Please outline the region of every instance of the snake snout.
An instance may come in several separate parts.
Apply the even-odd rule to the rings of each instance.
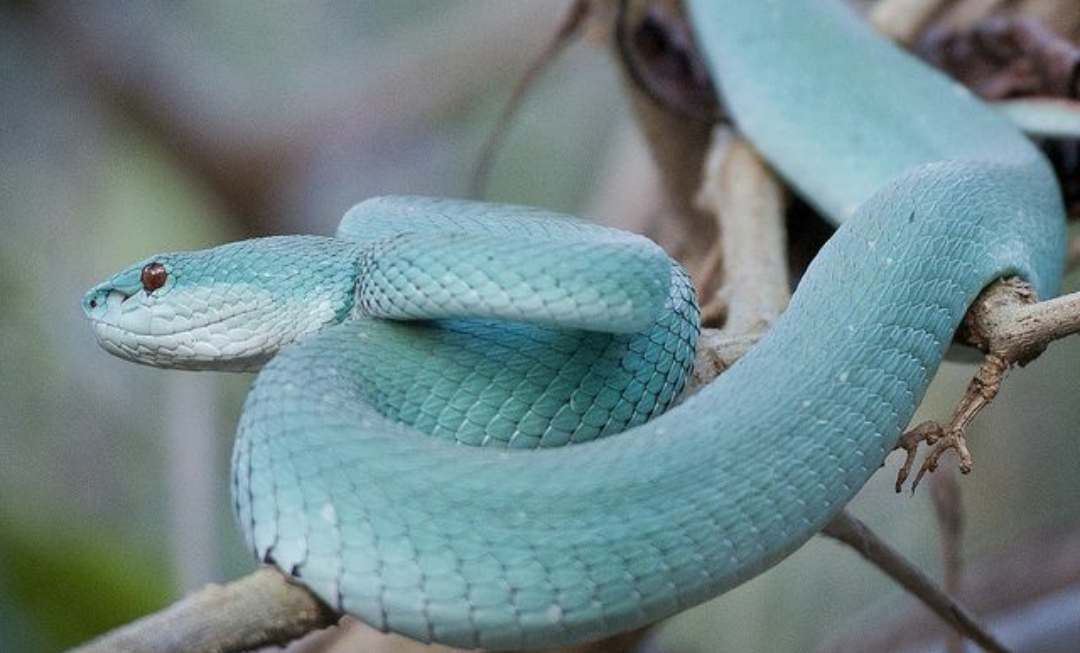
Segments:
[[[111,309],[115,309],[132,295],[114,287],[99,287],[90,290],[84,297],[82,301],[82,308],[89,319],[95,321],[103,321]]]

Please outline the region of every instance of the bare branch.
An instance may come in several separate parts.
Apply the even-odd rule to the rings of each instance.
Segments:
[[[1075,611],[1066,607],[1080,595],[1080,529],[1062,529],[1060,524],[1048,530],[1024,531],[969,566],[963,589],[954,595],[970,609],[977,610],[998,637],[1019,650],[1048,650],[1069,651],[1075,648]],[[814,649],[815,653],[890,653],[939,650],[941,641],[952,629],[943,621],[928,619],[922,602],[889,601],[878,610],[873,610],[832,632],[829,641]],[[1048,604],[1060,608],[1047,610]]]
[[[546,46],[530,63],[516,83],[511,93],[511,97],[503,108],[483,147],[470,183],[470,196],[481,200],[486,196],[488,179],[498,151],[505,139],[524,99],[539,77],[564,49],[570,45],[584,26],[591,10],[591,6],[587,0],[574,0],[558,29]]]
[[[305,588],[291,582],[277,569],[268,566],[224,586],[211,586],[163,610],[108,633],[67,653],[229,653],[283,645],[317,630],[336,625],[341,616],[326,606]],[[462,649],[420,643],[400,635],[383,633],[359,621],[346,617],[340,630],[330,638],[341,642],[350,650],[409,652],[451,653]],[[589,643],[549,650],[548,653],[628,653],[637,649],[649,630],[642,628]]]
[[[306,590],[287,581],[281,573],[271,567],[265,567],[250,575],[223,586],[212,585],[176,603],[162,611],[140,619],[75,649],[70,653],[219,653],[225,651],[241,651],[266,646],[284,644],[309,632],[336,624],[338,616]]]
[[[722,277],[719,289],[703,309],[703,323],[724,321],[724,329],[704,329],[700,340],[693,375],[688,385],[688,392],[692,392],[725,371],[747,352],[785,308],[790,295],[786,255],[784,215],[786,197],[781,184],[748,143],[725,128],[718,128],[714,132],[696,201],[700,210],[715,219],[720,235],[708,258],[714,261],[714,273]],[[711,278],[698,279],[699,286],[717,286]]]
[[[956,474],[950,469],[933,477],[930,484],[931,496],[937,522],[940,528],[940,541],[942,553],[942,584],[944,592],[950,596],[958,596],[962,588],[963,569],[962,543],[964,520],[964,514],[961,490]],[[953,631],[947,639],[947,653],[963,653],[964,648],[962,638]]]
[[[783,187],[747,141],[725,128],[718,128],[714,132],[697,201],[698,208],[716,218],[719,232],[720,264],[723,280],[715,296],[705,302],[707,315],[709,305],[720,305],[725,315],[724,329],[730,337],[761,333],[782,313],[790,297],[790,283],[787,270],[784,215],[786,204]]]
[[[936,584],[916,567],[872,532],[867,526],[843,510],[823,529],[822,533],[850,546],[891,578],[918,598],[952,627],[985,650],[994,653],[1007,653],[1007,649],[990,634],[957,602],[938,588]]]
[[[973,467],[972,457],[967,446],[965,435],[967,428],[981,410],[992,403],[999,391],[1005,374],[1010,365],[1006,360],[993,354],[986,356],[970,383],[962,399],[948,422],[926,421],[903,434],[896,448],[906,450],[906,458],[898,472],[895,487],[896,493],[900,491],[910,472],[920,444],[924,443],[931,447],[912,483],[913,493],[926,473],[936,471],[941,457],[949,450],[955,451],[959,459],[959,469],[964,474],[969,474]]]
[[[1024,365],[1034,359],[1053,341],[1080,332],[1080,292],[1036,303],[1033,292],[1023,283],[1015,279],[1001,281],[986,290],[969,310],[965,323],[967,339],[975,345],[1014,364]]]

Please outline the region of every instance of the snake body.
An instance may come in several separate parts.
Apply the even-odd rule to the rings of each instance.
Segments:
[[[351,211],[334,240],[298,237],[235,244],[202,253],[153,257],[93,289],[83,302],[104,345],[122,356],[159,365],[256,367],[291,340],[260,372],[243,411],[232,464],[237,518],[251,550],[298,578],[328,603],[376,626],[426,641],[499,649],[539,647],[588,640],[647,624],[717,595],[777,563],[820,529],[880,467],[911,417],[969,304],[988,283],[1006,274],[1024,277],[1043,297],[1055,294],[1062,273],[1064,220],[1059,192],[1047,163],[1014,128],[959,88],[873,36],[840,2],[821,0],[702,0],[689,6],[723,98],[740,129],[805,197],[843,224],[808,270],[784,315],[764,340],[724,376],[659,417],[684,380],[697,330],[696,313],[681,271],[642,240],[515,207],[412,198],[374,200]],[[163,316],[190,297],[220,319],[197,321],[179,340]],[[255,294],[218,285],[236,276]],[[293,330],[266,336],[263,322]],[[170,272],[160,276],[144,276],[154,262]]]

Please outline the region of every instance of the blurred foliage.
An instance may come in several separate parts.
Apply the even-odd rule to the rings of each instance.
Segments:
[[[11,651],[56,650],[88,639],[103,631],[123,624],[167,605],[175,593],[161,578],[161,570],[169,565],[164,556],[131,549],[111,533],[83,524],[69,530],[55,524],[44,525],[26,519],[7,524],[0,534],[0,558],[3,562],[4,598],[9,602],[19,602],[0,613],[0,617],[15,614],[18,621],[12,625],[20,630],[4,641],[17,643]]]
[[[256,229],[329,233],[348,205],[374,194],[397,192],[462,195],[481,145],[516,76],[552,31],[562,8],[519,0],[430,3],[421,0],[299,3],[277,0],[198,1],[184,3],[88,0],[82,3],[0,4],[0,451],[0,650],[55,650],[166,603],[203,582],[236,577],[253,567],[229,517],[228,449],[248,378],[163,373],[120,362],[97,348],[78,308],[81,292],[110,272],[154,251],[199,247],[242,236]],[[1079,343],[1074,337],[1010,379],[1001,400],[978,423],[972,440],[977,472],[962,485],[968,500],[972,554],[992,553],[1031,528],[1080,522],[1075,478]],[[491,178],[492,198],[588,213],[596,197],[621,183],[606,167],[632,134],[613,68],[601,50],[578,45],[546,73],[520,115]],[[901,591],[833,543],[816,539],[778,567],[737,591],[681,616],[663,629],[664,646],[683,651],[802,651],[814,645],[871,603],[895,600]],[[937,538],[924,491],[913,499],[892,495],[892,466],[876,476],[852,508],[899,547],[933,570]],[[188,132],[163,135],[159,124],[211,127],[209,141],[224,158],[257,142],[275,146],[251,159],[224,159],[236,175],[257,171],[251,189],[266,198],[259,215],[239,215],[177,139]],[[173,92],[151,120],[120,82],[146,70]],[[923,413],[944,415],[972,367],[948,365]],[[84,63],[96,53],[85,38],[118,31],[116,68]],[[177,427],[176,417],[205,411],[211,428],[198,434]],[[205,496],[185,494],[185,479],[211,478]],[[176,450],[189,445],[209,453],[199,462],[183,461]],[[192,388],[215,407],[183,404]],[[190,501],[205,520],[185,523]],[[191,539],[206,527],[211,539]]]

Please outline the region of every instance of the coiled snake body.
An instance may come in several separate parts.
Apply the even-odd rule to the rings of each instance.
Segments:
[[[520,649],[587,640],[646,624],[717,595],[773,565],[817,532],[883,463],[918,404],[967,306],[986,284],[1003,275],[1021,275],[1045,297],[1057,292],[1063,257],[1063,214],[1058,189],[1046,162],[1020,134],[964,91],[875,37],[838,2],[819,0],[702,0],[689,7],[728,109],[759,150],[822,212],[844,223],[804,276],[787,312],[764,340],[724,376],[663,415],[690,367],[698,317],[682,271],[645,240],[515,207],[415,198],[381,199],[362,204],[347,215],[336,239],[294,237],[244,242],[199,253],[155,256],[93,289],[83,302],[102,344],[121,356],[162,366],[254,369],[295,339],[263,368],[244,408],[232,465],[238,521],[254,553],[293,574],[328,603],[381,628],[454,645]]]

